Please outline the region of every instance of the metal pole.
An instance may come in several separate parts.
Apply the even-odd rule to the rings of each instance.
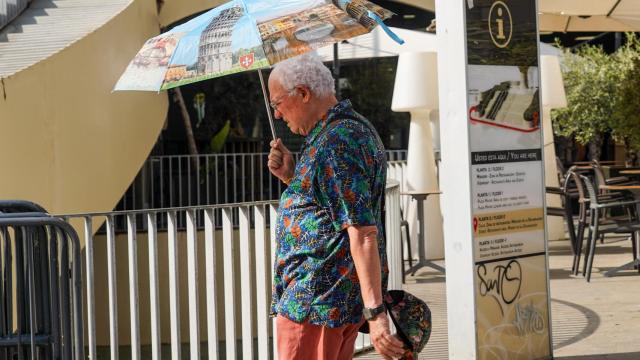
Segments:
[[[338,100],[341,98],[339,81],[340,77],[340,65],[338,49],[338,43],[334,43],[333,46],[333,74],[335,82],[335,95]]]
[[[267,93],[263,75],[262,70],[263,69],[259,69],[258,72],[260,80],[263,96],[270,126],[270,127],[272,134],[273,139],[275,140],[276,138],[275,128],[268,97],[267,98]]]

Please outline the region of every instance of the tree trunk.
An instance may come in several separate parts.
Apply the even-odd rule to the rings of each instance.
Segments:
[[[638,157],[638,153],[635,151],[631,149],[628,138],[624,138],[625,156],[625,166],[630,167],[635,166],[637,163]]]
[[[590,159],[592,160],[596,160],[600,161],[600,158],[602,154],[602,147],[604,138],[603,138],[602,134],[598,133],[597,133],[588,144],[589,150]]]
[[[180,108],[182,116],[189,150],[189,154],[192,155],[191,160],[194,170],[198,170],[199,164],[197,156],[198,152],[196,143],[195,138],[193,134],[190,117],[185,104],[180,88],[176,88],[173,90],[174,94],[174,99],[178,104]]]

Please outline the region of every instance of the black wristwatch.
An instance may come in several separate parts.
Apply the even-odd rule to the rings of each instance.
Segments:
[[[384,304],[382,304],[374,308],[369,308],[365,307],[363,310],[363,314],[364,318],[368,321],[371,320],[381,313],[385,312],[386,308]]]

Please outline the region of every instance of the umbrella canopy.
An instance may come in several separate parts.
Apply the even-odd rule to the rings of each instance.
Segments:
[[[545,32],[611,32],[640,31],[640,0],[538,0],[539,18],[539,30]],[[436,11],[434,1],[414,0],[400,0],[398,1],[431,11]],[[474,0],[467,0],[468,4],[473,4]]]
[[[118,81],[114,90],[136,90],[157,91],[238,72],[266,67],[288,58],[356,36],[367,33],[379,24],[397,41],[402,42],[381,22],[394,14],[389,11],[365,0],[232,0],[162,34],[147,40]]]
[[[640,31],[640,0],[540,0],[540,30],[545,31],[570,32],[603,32]]]

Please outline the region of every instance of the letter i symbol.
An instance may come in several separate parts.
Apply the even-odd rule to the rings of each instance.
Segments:
[[[498,17],[496,20],[498,27],[498,33],[497,38],[502,40],[505,39],[504,30],[504,21],[501,17],[503,16],[503,12],[502,8],[498,8],[497,13]]]

